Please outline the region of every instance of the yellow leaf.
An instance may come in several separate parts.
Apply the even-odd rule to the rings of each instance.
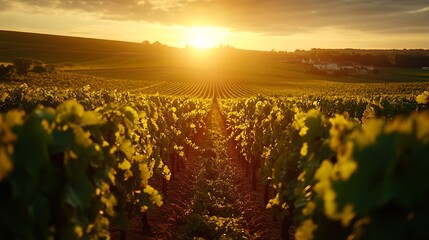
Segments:
[[[304,209],[303,208],[302,212],[304,216],[308,216],[312,215],[316,207],[315,203],[313,202],[308,202]]]
[[[126,158],[123,162],[118,165],[119,169],[123,170],[127,170],[131,168],[131,164]]]
[[[324,160],[318,170],[316,171],[315,178],[316,179],[320,181],[328,180],[331,175],[333,171],[333,164],[328,160]]]
[[[105,204],[106,208],[106,213],[111,216],[115,215],[114,214],[114,208],[117,204],[117,201],[114,195],[113,194],[109,194],[109,196],[102,196],[101,198],[101,202],[103,202]]]
[[[87,111],[88,112],[84,112],[81,117],[80,122],[82,126],[97,125],[103,124],[104,122],[104,121],[99,114],[95,112]]]
[[[163,167],[163,171],[162,173],[166,180],[169,181],[171,177],[171,173],[167,165],[164,165]]]
[[[311,219],[307,220],[304,220],[301,224],[296,230],[295,235],[295,239],[298,240],[309,240],[313,239],[313,232],[317,229],[317,225],[315,225]]]
[[[133,124],[137,124],[139,120],[139,116],[137,112],[131,107],[127,106],[126,105],[123,109],[123,111],[129,120],[130,119],[133,123]],[[131,117],[132,119],[129,118]]]
[[[429,103],[429,92],[427,91],[423,91],[425,92],[421,94],[416,97],[416,102],[420,104],[425,104]]]
[[[74,100],[69,100],[61,104],[57,107],[57,112],[59,117],[61,118],[62,116],[71,115],[77,116],[80,117],[84,113],[84,109],[82,105],[80,105],[77,101],[73,99]]]
[[[51,133],[53,128],[52,129],[49,123],[46,119],[43,119],[41,122],[42,127],[50,134]]]
[[[139,169],[141,173],[141,184],[144,188],[145,187],[148,185],[148,181],[149,179],[152,175],[152,173],[149,168],[147,164],[143,163],[142,163],[140,164],[139,165]]]
[[[305,157],[306,155],[307,157],[308,151],[308,144],[305,142],[302,147],[300,151],[301,156]]]
[[[274,198],[269,200],[268,204],[266,206],[267,209],[271,208],[274,205],[278,205],[280,204],[280,200],[278,192]]]
[[[132,144],[129,140],[126,140],[122,142],[119,148],[120,150],[121,151],[126,155],[127,159],[132,159],[133,156],[135,152],[134,148]]]
[[[115,183],[115,178],[116,172],[112,167],[108,174],[108,176],[111,182],[114,183]]]
[[[5,102],[6,98],[10,97],[9,96],[8,93],[1,93],[0,97],[0,101],[3,102]]]
[[[74,231],[74,233],[79,237],[77,238],[82,238],[83,234],[83,230],[81,226],[75,226]]]
[[[12,110],[8,112],[7,111],[5,118],[5,122],[11,127],[18,125],[22,125],[24,121],[23,119],[26,112],[17,110]]]
[[[8,151],[4,146],[0,146],[0,181],[11,171],[13,167],[13,163],[10,158],[8,152]]]
[[[77,159],[78,157],[75,152],[70,150],[69,152],[69,156],[74,159]]]
[[[142,214],[143,213],[147,211],[149,209],[148,206],[142,206],[141,209]]]
[[[75,138],[76,143],[80,145],[85,147],[86,148],[88,147],[92,144],[92,140],[90,138],[90,132],[85,132],[82,128],[78,127],[74,127],[73,132],[74,130]]]
[[[297,180],[303,182],[305,181],[305,176],[306,172],[304,171],[298,176]]]
[[[128,180],[129,178],[133,177],[133,175],[132,171],[128,170],[126,170],[124,176],[124,180]]]
[[[147,185],[143,191],[151,196],[152,203],[158,206],[159,207],[163,204],[162,197],[157,190],[152,187],[148,185]]]

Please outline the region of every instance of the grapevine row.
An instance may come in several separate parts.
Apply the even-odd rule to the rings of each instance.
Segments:
[[[252,181],[254,189],[259,179],[265,186],[265,201],[268,208],[273,208],[283,217],[282,228],[284,239],[406,239],[422,239],[429,233],[424,225],[425,217],[429,212],[426,202],[429,193],[427,171],[429,171],[429,128],[428,124],[429,114],[425,111],[428,107],[429,96],[426,92],[413,99],[392,99],[380,97],[372,100],[325,98],[312,99],[308,98],[299,99],[259,96],[248,99],[239,100],[229,99],[220,101],[221,109],[226,116],[231,140],[235,141],[245,167],[252,171]],[[394,230],[388,226],[400,226]],[[269,194],[274,190],[274,195]]]
[[[238,80],[233,77],[233,75],[225,74],[220,74],[208,72],[203,72],[191,76],[181,81],[175,81],[167,82],[155,87],[150,91],[156,92],[158,91],[166,95],[183,96],[188,96],[202,98],[224,98],[245,97],[253,95],[255,93]]]
[[[150,208],[162,206],[162,194],[148,183],[153,177],[160,178],[166,183],[174,172],[178,161],[183,161],[189,148],[195,147],[191,138],[204,126],[204,119],[207,114],[209,101],[187,98],[171,98],[159,96],[144,96],[102,91],[91,91],[87,88],[78,90],[62,90],[30,89],[24,85],[14,89],[0,88],[1,101],[0,132],[0,208],[2,215],[0,219],[0,239],[46,239],[50,238],[63,239],[109,239],[109,227],[112,223],[122,230],[126,230],[132,213],[139,212],[145,213]],[[161,191],[166,195],[166,185]]]

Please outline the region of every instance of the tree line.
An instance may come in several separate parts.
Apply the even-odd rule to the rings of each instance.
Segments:
[[[46,64],[41,61],[29,58],[14,58],[11,65],[0,64],[0,80],[9,80],[14,78],[18,75],[23,75],[27,74],[31,72],[38,73],[42,73],[55,71],[55,66]]]
[[[369,66],[386,67],[418,68],[429,67],[429,50],[418,49],[390,50],[373,50],[351,49],[317,49],[315,48],[308,51],[304,50],[297,50],[293,52],[285,53],[290,57],[294,57],[298,59],[310,59],[323,61],[342,62],[350,61],[356,63]]]

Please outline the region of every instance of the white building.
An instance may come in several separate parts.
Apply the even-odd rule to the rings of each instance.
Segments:
[[[340,68],[338,64],[334,63],[328,63],[326,66],[326,68],[327,70],[336,71],[340,70]]]

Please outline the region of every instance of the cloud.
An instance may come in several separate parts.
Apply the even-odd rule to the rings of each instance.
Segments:
[[[10,5],[10,1],[4,0],[0,0],[0,11],[3,11],[9,9],[11,4]]]
[[[429,33],[429,0],[323,0],[188,0],[69,0],[65,1],[59,0],[15,0],[13,6],[6,0],[0,0],[0,10],[9,8],[19,12],[19,7],[25,6],[40,10],[44,9],[49,10],[56,9],[82,11],[96,15],[106,19],[143,21],[168,25],[175,25],[192,26],[197,25],[204,26],[208,25],[230,28],[234,30],[255,32],[267,35],[288,35],[327,28],[360,31],[371,33],[398,34],[411,33]]]

